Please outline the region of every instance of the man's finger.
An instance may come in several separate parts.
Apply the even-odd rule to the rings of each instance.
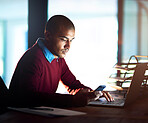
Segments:
[[[103,91],[103,94],[107,101],[114,101],[114,99],[110,94],[109,92]]]
[[[106,93],[104,91],[103,94],[104,98],[105,97],[107,101],[110,101]]]

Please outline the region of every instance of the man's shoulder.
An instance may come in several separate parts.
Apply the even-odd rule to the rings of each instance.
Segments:
[[[36,45],[32,47],[27,50],[21,58],[20,61],[22,61],[26,63],[32,62],[36,63],[34,62],[42,62],[40,61],[44,60],[44,56],[40,48]]]
[[[39,57],[43,56],[43,54],[41,50],[38,45],[35,45],[33,46],[27,50],[24,54],[26,56]]]

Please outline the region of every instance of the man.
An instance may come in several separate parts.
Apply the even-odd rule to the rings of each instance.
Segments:
[[[45,30],[45,39],[41,38],[38,39],[34,46],[27,50],[18,63],[14,73],[10,84],[9,91],[13,99],[12,104],[27,106],[33,105],[43,105],[56,107],[79,106],[83,106],[87,105],[88,101],[92,99],[96,98],[96,94],[89,88],[80,83],[75,77],[69,69],[64,59],[65,55],[69,51],[71,43],[75,37],[75,28],[73,23],[66,17],[62,15],[55,15],[49,19],[46,25]],[[55,93],[57,89],[60,79],[68,88],[69,94],[59,94]],[[112,97],[108,93],[104,92],[103,93],[107,100],[111,101]]]

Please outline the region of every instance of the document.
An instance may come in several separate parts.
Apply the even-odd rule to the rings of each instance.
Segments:
[[[22,112],[27,113],[39,115],[44,116],[51,117],[66,116],[73,116],[80,115],[84,115],[87,113],[76,111],[70,110],[58,108],[48,107],[42,106],[40,107],[25,108],[20,108],[8,107],[9,109]]]

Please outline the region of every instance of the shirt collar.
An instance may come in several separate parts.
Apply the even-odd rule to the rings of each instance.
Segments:
[[[46,40],[43,38],[39,38],[37,41],[37,43],[41,49],[43,53],[47,60],[51,63],[54,58],[55,58],[53,54],[49,51],[42,41],[42,40]]]

